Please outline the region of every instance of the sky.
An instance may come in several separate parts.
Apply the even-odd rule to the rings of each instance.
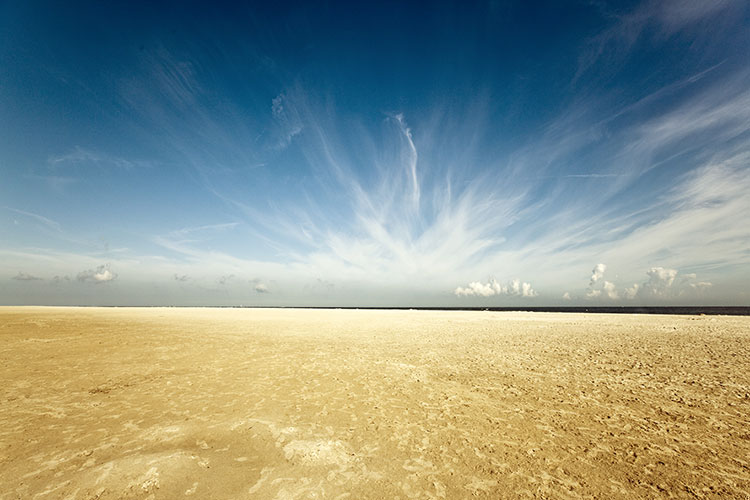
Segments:
[[[483,306],[616,305],[750,305],[750,4],[745,0],[662,0],[619,3],[593,0],[577,2],[251,2],[243,6],[182,2],[0,2],[0,304],[83,305]]]

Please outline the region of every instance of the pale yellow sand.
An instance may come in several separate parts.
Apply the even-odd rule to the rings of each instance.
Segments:
[[[507,498],[750,498],[750,318],[459,312],[182,309],[0,308],[0,499],[184,498]]]

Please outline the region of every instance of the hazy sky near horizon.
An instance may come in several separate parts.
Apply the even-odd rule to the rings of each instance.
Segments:
[[[750,4],[744,0],[657,0],[638,2],[436,2],[428,7],[408,2],[308,2],[218,7],[189,2],[2,2],[0,14],[0,304],[329,305],[456,306],[658,304],[750,305]]]

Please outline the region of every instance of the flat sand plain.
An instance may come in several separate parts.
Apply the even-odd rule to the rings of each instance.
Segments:
[[[221,499],[386,498],[750,498],[750,317],[611,315],[538,313],[246,309],[106,308],[5,308],[0,308],[0,499],[217,498]]]

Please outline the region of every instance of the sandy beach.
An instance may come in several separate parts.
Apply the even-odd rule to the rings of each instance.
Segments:
[[[216,498],[220,499],[507,498],[750,498],[750,317],[416,311],[145,308],[58,308],[0,307],[0,499]]]

